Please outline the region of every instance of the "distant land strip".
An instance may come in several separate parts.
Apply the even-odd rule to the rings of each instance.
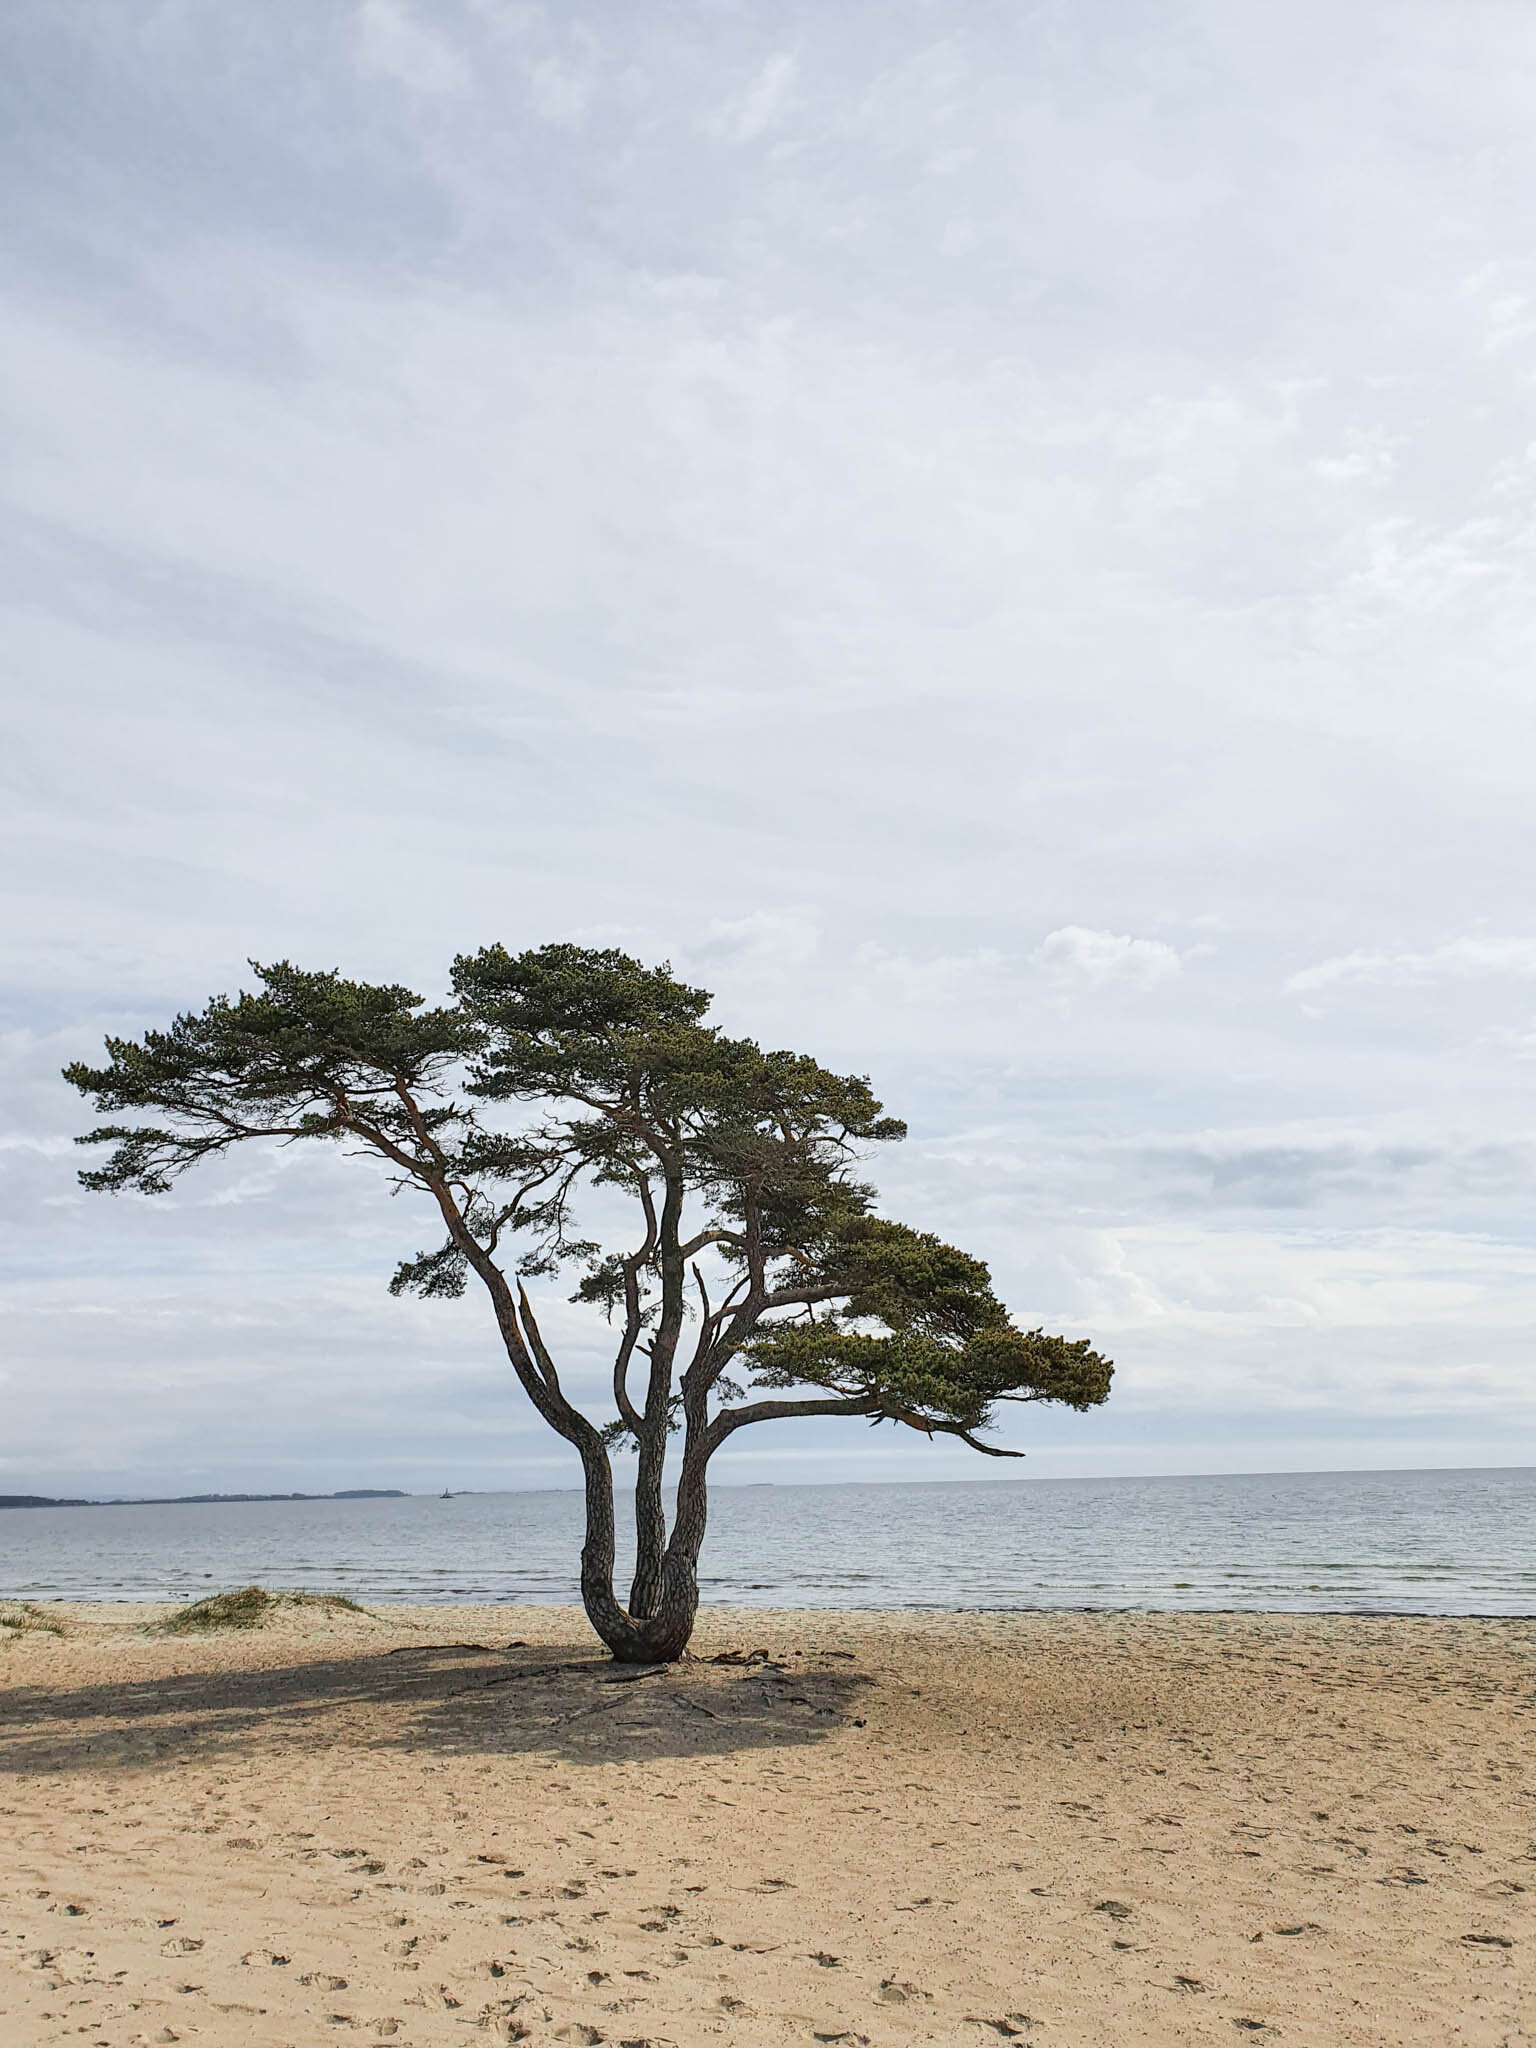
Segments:
[[[404,1490],[360,1488],[319,1495],[300,1493],[241,1493],[231,1494],[215,1493],[173,1497],[90,1499],[57,1498],[29,1495],[0,1495],[0,1508],[41,1508],[140,1505],[230,1504],[287,1501],[408,1498]]]

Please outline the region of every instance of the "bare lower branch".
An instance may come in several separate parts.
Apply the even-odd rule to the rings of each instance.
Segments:
[[[944,1432],[956,1436],[974,1450],[993,1457],[1012,1458],[1024,1458],[1027,1454],[1023,1451],[1006,1448],[989,1444],[977,1438],[963,1428],[955,1427]]]
[[[720,1411],[708,1434],[710,1455],[737,1429],[762,1422],[824,1416],[867,1417],[873,1425],[887,1420],[900,1423],[932,1438],[936,1434],[952,1435],[980,1453],[995,1457],[1022,1458],[1027,1454],[984,1442],[960,1424],[892,1409],[873,1394],[806,1400],[761,1401],[742,1409]]]
[[[815,1400],[761,1401],[741,1409],[724,1409],[717,1415],[709,1431],[709,1448],[711,1455],[735,1430],[762,1422],[816,1416],[868,1416],[878,1421],[882,1413],[878,1400],[868,1396],[860,1395]]]
[[[931,1438],[937,1433],[954,1436],[979,1452],[993,1457],[1023,1458],[1027,1453],[989,1444],[979,1439],[961,1425],[912,1414],[885,1410],[873,1419],[878,1421],[887,1419],[904,1424]]]

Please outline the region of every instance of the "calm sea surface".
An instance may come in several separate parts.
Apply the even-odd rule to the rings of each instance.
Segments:
[[[1242,1609],[1536,1614],[1536,1469],[1478,1470],[986,1483],[778,1486],[716,1489],[702,1575],[705,1601],[725,1605],[830,1607]],[[254,1581],[271,1587],[343,1591],[365,1602],[563,1602],[575,1599],[582,1505],[576,1492],[523,1492],[401,1499],[0,1511],[0,1594],[36,1599],[177,1600]]]

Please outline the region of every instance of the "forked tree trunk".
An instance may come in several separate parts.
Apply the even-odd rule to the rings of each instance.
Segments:
[[[698,1607],[697,1560],[708,1517],[703,1460],[685,1457],[672,1536],[656,1567],[649,1611],[641,1614],[621,1607],[614,1594],[615,1528],[612,1476],[606,1453],[598,1448],[584,1455],[587,1526],[581,1566],[581,1593],[588,1620],[618,1662],[637,1664],[674,1662],[684,1654],[692,1634]]]

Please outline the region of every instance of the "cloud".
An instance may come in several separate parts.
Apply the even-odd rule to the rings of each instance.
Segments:
[[[1492,975],[1506,975],[1528,978],[1536,976],[1536,938],[1463,935],[1428,951],[1375,952],[1360,950],[1329,958],[1290,977],[1284,986],[1291,992],[1302,993],[1344,982],[1412,983],[1443,979],[1463,980]]]
[[[94,1458],[149,1440],[167,1482],[249,1440],[270,1484],[298,1481],[311,1416],[330,1415],[340,1481],[392,1483],[427,1413],[437,1487],[540,1473],[537,1433],[480,1444],[519,1413],[483,1319],[413,1319],[382,1284],[433,1233],[350,1162],[295,1153],[198,1178],[160,1205],[81,1195],[67,1136],[86,1121],[57,1068],[240,984],[252,953],[440,990],[452,953],[490,941],[616,944],[718,990],[723,1026],[864,1073],[914,1134],[870,1163],[887,1212],[981,1250],[1019,1313],[1087,1333],[1114,1317],[1117,1397],[1177,1470],[1191,1442],[1261,1461],[1299,1378],[1348,1451],[1376,1458],[1393,1385],[1516,1360],[1533,1301],[1507,1031],[1444,1032],[1445,996],[1530,980],[1529,897],[1536,746],[1536,458],[1533,449],[1536,11],[1361,5],[1183,11],[1123,0],[1108,43],[1082,8],[932,9],[929,3],[553,8],[488,0],[268,0],[250,9],[97,5],[0,9],[6,75],[28,81],[0,124],[7,300],[0,322],[0,607],[17,688],[0,765],[4,1015],[0,1161],[0,1244],[28,1341],[7,1348],[6,1454],[39,1483],[89,1422]],[[1533,1427],[1531,1380],[1509,1365],[1486,1443]],[[191,1399],[154,1415],[137,1391],[170,1346]],[[829,1427],[806,1438],[835,1460],[890,1441]],[[1445,1315],[1421,1321],[1412,1276],[1451,1274]],[[1332,986],[1422,990],[1383,1015]],[[1102,1444],[1090,1419],[1065,1417],[1052,1443]],[[1417,1455],[1447,1456],[1446,1401]],[[438,1414],[443,1373],[478,1387]]]
[[[797,60],[792,52],[778,52],[768,58],[750,87],[709,119],[710,130],[725,140],[739,144],[754,140],[778,120],[793,86]]]
[[[588,113],[597,84],[592,68],[578,59],[552,54],[534,63],[527,73],[527,91],[530,105],[539,117],[555,126],[571,128],[579,126]]]
[[[1030,958],[1058,983],[1096,988],[1119,982],[1146,987],[1179,974],[1182,963],[1178,951],[1163,942],[1073,925],[1049,933]]]
[[[709,965],[720,964],[752,974],[783,974],[803,970],[815,956],[822,938],[816,920],[800,912],[762,910],[735,919],[712,919],[705,937],[690,946],[688,958]]]
[[[1141,1201],[1173,1209],[1327,1209],[1355,1220],[1389,1209],[1400,1218],[1412,1213],[1431,1217],[1451,1206],[1495,1226],[1511,1197],[1530,1183],[1536,1164],[1536,1137],[1515,1132],[1492,1141],[1418,1131],[1346,1131],[1302,1127],[1268,1133],[1205,1133],[1171,1143],[1128,1143],[1115,1149],[1124,1170],[1134,1173]]]
[[[461,54],[419,22],[405,0],[361,0],[355,18],[358,54],[365,69],[390,78],[421,93],[434,95],[464,92],[469,82],[470,72]]]

